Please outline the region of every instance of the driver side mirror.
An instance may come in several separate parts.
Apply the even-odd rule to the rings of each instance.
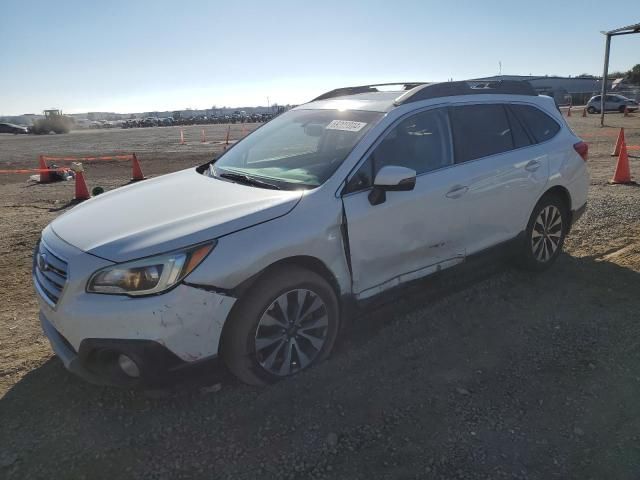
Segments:
[[[414,189],[416,181],[416,171],[409,168],[400,166],[389,165],[381,168],[376,175],[373,184],[373,188],[368,197],[369,201],[371,205],[377,205],[386,201],[386,191],[409,191]]]

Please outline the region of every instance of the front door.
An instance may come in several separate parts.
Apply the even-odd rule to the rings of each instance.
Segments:
[[[423,276],[439,269],[462,261],[464,257],[464,213],[460,206],[448,124],[446,110],[438,108],[418,113],[400,121],[384,135],[348,183],[343,196],[343,203],[346,216],[353,275],[353,290],[359,298],[365,298],[406,281]],[[415,188],[411,191],[387,192],[384,203],[372,205],[368,198],[376,172],[385,165],[396,165],[411,168],[417,172]]]

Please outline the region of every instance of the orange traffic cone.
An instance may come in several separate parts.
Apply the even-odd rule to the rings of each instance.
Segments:
[[[569,106],[567,113],[567,117],[571,117],[571,106]]]
[[[609,183],[614,184],[635,184],[636,182],[632,181],[631,178],[629,163],[626,144],[623,140],[620,150],[620,154],[617,163],[615,172],[613,177]]]
[[[625,143],[624,128],[621,128],[615,145],[614,150],[611,154],[611,156],[617,156],[620,154],[620,150],[623,143]]]
[[[46,183],[51,182],[51,178],[50,174],[47,170],[48,170],[48,166],[45,160],[43,155],[39,155],[39,170],[41,170],[39,179],[39,183]]]
[[[206,143],[205,131],[203,128],[201,131],[201,143]]]
[[[131,181],[135,181],[144,180],[145,178],[142,172],[139,162],[135,153],[133,153],[131,158],[132,162],[132,176]]]
[[[184,137],[184,133],[183,129],[180,129],[180,140],[179,144],[184,145],[186,144]]]
[[[75,192],[74,201],[82,201],[86,200],[90,198],[90,194],[84,177],[84,171],[82,163],[73,162],[71,167],[75,174]]]
[[[585,108],[583,108],[582,115],[580,115],[584,118],[587,117],[587,109]]]

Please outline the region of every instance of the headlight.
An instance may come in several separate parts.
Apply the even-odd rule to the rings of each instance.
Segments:
[[[93,293],[135,295],[145,295],[159,293],[165,291],[178,283],[199,265],[214,247],[216,242],[213,242],[169,253],[111,266],[99,270],[93,274],[87,285],[87,291]]]

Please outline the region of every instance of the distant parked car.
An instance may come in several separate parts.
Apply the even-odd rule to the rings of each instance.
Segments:
[[[624,112],[626,106],[629,112],[637,111],[639,107],[639,102],[617,94],[608,94],[605,98],[605,111],[613,111]],[[587,104],[587,112],[591,114],[596,113],[600,113],[601,103],[601,95],[598,95],[591,98]]]
[[[0,123],[0,133],[23,134],[28,134],[30,130],[26,127],[9,123]]]

